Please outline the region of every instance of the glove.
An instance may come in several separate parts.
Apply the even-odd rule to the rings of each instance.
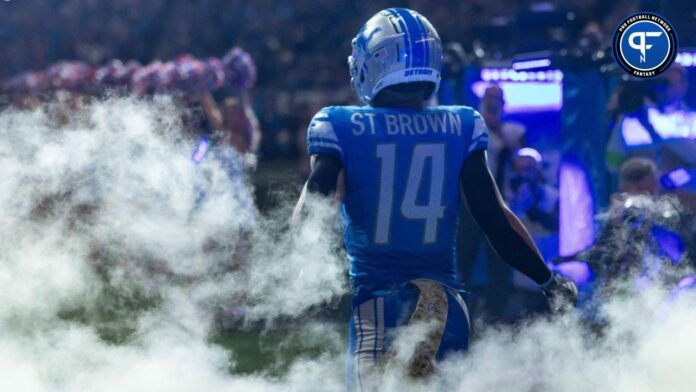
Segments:
[[[566,313],[577,305],[578,291],[576,284],[571,280],[558,275],[554,274],[548,282],[539,286],[548,299],[552,312],[560,314]]]

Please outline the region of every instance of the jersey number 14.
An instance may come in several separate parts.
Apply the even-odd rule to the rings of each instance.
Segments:
[[[445,207],[442,203],[445,169],[445,145],[441,143],[419,144],[413,148],[405,191],[400,204],[400,212],[407,219],[424,221],[424,234],[423,243],[434,243],[437,239],[438,225],[439,221],[444,215]],[[377,157],[381,162],[379,194],[374,243],[379,244],[385,244],[389,242],[392,216],[392,209],[394,202],[394,188],[397,144],[378,144],[376,151]],[[419,189],[422,183],[427,160],[431,160],[431,168],[428,198],[427,204],[423,205],[416,204]]]

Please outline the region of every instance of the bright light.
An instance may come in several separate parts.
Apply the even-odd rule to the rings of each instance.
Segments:
[[[512,67],[515,71],[544,68],[551,65],[551,59],[535,59],[533,60],[528,60],[513,62]]]
[[[505,81],[497,83],[503,91],[505,99],[505,112],[511,113],[549,111],[560,110],[563,102],[562,95],[562,84],[545,82],[521,81]],[[478,81],[473,83],[472,87],[472,91],[480,98],[484,95],[485,89],[493,83],[491,82]]]
[[[529,147],[525,147],[520,149],[516,152],[516,156],[519,157],[530,157],[532,158],[539,163],[542,163],[542,156],[536,149]]]
[[[678,54],[676,61],[678,63],[685,67],[696,67],[696,53],[682,52]]]
[[[594,203],[587,171],[580,165],[570,162],[565,162],[561,164],[559,180],[560,188],[559,213],[559,243],[561,255],[569,255],[583,250],[592,245],[594,238]]]
[[[563,78],[563,72],[559,70],[531,71],[516,70],[511,68],[482,68],[480,74],[481,80],[494,82],[501,81],[531,81],[536,80],[543,81],[547,81],[551,83],[560,83]]]

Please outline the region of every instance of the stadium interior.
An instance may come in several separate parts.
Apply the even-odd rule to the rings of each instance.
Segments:
[[[344,358],[351,307],[347,262],[334,205],[317,204],[307,218],[315,226],[292,229],[292,207],[311,171],[306,142],[311,119],[322,107],[359,104],[351,85],[347,62],[352,39],[365,21],[381,9],[398,6],[417,10],[436,26],[444,46],[442,81],[432,105],[467,105],[481,113],[490,133],[487,163],[509,208],[522,219],[551,270],[576,282],[580,292],[577,311],[554,322],[546,298],[533,281],[502,262],[468,211],[461,215],[457,244],[457,269],[472,325],[470,353],[444,364],[437,384],[405,385],[416,390],[550,390],[693,391],[696,352],[696,146],[696,3],[692,0],[417,0],[401,1],[291,0],[7,0],[0,2],[0,220],[0,390],[290,390],[297,391],[344,390]],[[637,12],[656,12],[671,23],[679,40],[673,66],[653,78],[632,78],[615,60],[611,42],[620,21]],[[396,376],[383,389],[396,391],[405,384]]]

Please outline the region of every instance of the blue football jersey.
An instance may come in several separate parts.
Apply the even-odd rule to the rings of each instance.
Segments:
[[[350,276],[354,294],[379,291],[416,278],[432,279],[454,288],[459,288],[455,270],[455,242],[461,205],[460,186],[460,171],[463,162],[472,151],[487,148],[488,132],[480,115],[472,108],[461,106],[440,106],[419,110],[346,106],[324,108],[315,115],[308,129],[307,142],[309,154],[333,154],[342,160],[345,172],[345,194],[340,206],[344,224],[344,243],[350,262]]]

